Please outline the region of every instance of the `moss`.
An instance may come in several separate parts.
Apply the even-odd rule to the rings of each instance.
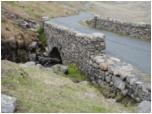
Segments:
[[[127,106],[129,102],[129,106],[134,106],[138,103],[136,101],[128,96],[127,96],[123,98],[125,99],[122,100],[122,105],[123,103],[126,107]]]
[[[23,49],[19,49],[18,52],[18,56],[20,60],[18,61],[23,62],[24,62],[28,61],[28,57],[27,52]]]
[[[119,94],[115,97],[117,103],[118,102],[122,102],[122,101],[124,97],[123,95]]]
[[[44,31],[44,29],[40,28],[39,28],[37,32],[39,33],[39,36],[38,37],[40,41],[41,41],[43,46],[46,46],[46,39],[47,41]]]
[[[68,75],[64,75],[65,77],[69,77],[72,81],[76,82],[85,81],[89,81],[89,80],[78,68],[76,64],[70,64],[68,67]]]

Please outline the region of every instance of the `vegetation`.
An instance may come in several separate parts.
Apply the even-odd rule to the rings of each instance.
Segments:
[[[68,67],[68,75],[64,75],[65,77],[69,77],[72,81],[76,82],[85,81],[89,81],[89,80],[78,68],[76,64],[70,64]]]
[[[12,96],[16,97],[18,100],[18,106],[16,112],[24,113],[35,112],[39,113],[39,112],[43,113],[56,112],[63,112],[61,113],[68,112],[93,112],[110,112],[134,112],[133,107],[125,107],[120,104],[116,103],[111,100],[105,99],[100,92],[95,89],[94,87],[90,87],[90,85],[83,85],[75,83],[68,78],[53,73],[53,72],[45,70],[46,69],[39,69],[33,66],[23,67],[15,63],[14,63],[7,61],[2,60],[2,70],[1,68],[2,74],[2,79],[1,92],[6,94]],[[97,96],[93,98],[85,95],[87,93],[88,94],[94,94]],[[75,71],[71,70],[70,72],[74,75],[78,74]]]
[[[43,46],[46,46],[46,40],[47,40],[45,35],[44,30],[43,28],[39,28],[38,30],[39,36],[38,37],[41,42]]]

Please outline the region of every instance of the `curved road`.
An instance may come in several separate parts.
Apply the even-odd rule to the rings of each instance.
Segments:
[[[151,43],[142,41],[143,40],[134,39],[129,37],[123,36],[118,35],[110,32],[105,31],[101,31],[91,28],[83,26],[79,24],[79,20],[80,21],[93,16],[87,13],[80,13],[79,15],[75,16],[65,17],[50,19],[50,21],[51,21],[65,27],[72,28],[83,33],[91,34],[92,33],[101,33],[105,34],[106,38],[106,54],[117,57],[118,58],[133,65],[134,66],[142,72],[147,74],[150,75],[151,75]]]

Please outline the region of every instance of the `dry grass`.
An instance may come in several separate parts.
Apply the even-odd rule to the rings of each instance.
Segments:
[[[19,17],[20,17],[24,20],[32,19],[36,20],[40,25],[40,19],[41,17],[46,16],[50,18],[52,18],[64,16],[75,15],[77,10],[78,12],[82,7],[84,2],[50,2],[46,1],[42,2],[33,1],[29,2],[19,1],[21,2],[7,1],[3,1],[1,7],[6,10],[9,14],[14,14]],[[7,42],[11,43],[11,46],[16,47],[14,46],[16,41],[22,45],[23,45],[27,46],[28,44],[34,40],[34,41],[38,41],[37,34],[32,31],[25,29],[19,28],[17,24],[19,20],[20,19],[15,20],[15,19],[8,18],[3,12],[1,17],[2,21],[1,30],[1,36],[2,42]],[[73,7],[73,6],[77,6],[78,7]]]
[[[114,2],[106,1],[108,2],[104,1],[105,2],[101,1],[103,2],[93,2],[92,8],[90,10],[92,13],[97,14],[103,17],[109,17],[114,19],[118,19],[120,20],[132,22],[145,23],[151,23],[151,2],[149,1],[118,1],[116,2],[112,1]]]
[[[8,42],[12,45],[10,46],[13,47],[15,46],[15,42],[18,42],[19,46],[27,46],[30,42],[34,40],[37,41],[38,41],[37,36],[35,33],[29,30],[19,28],[15,21],[12,20],[5,17],[3,13],[2,15],[2,19],[1,17],[2,21],[1,30],[1,38],[2,42]]]
[[[39,2],[35,1],[27,2],[19,1],[21,2],[2,2],[2,7],[8,10],[8,11],[20,16],[25,19],[27,19],[31,18],[37,21],[40,21],[40,18],[44,16],[47,16],[51,18],[59,17],[63,16],[67,16],[76,14],[76,12],[72,9],[70,9],[70,5],[69,7],[68,2],[65,2],[64,6],[63,3],[59,2],[47,2],[49,1]],[[76,10],[80,8],[80,6],[82,6],[79,2],[75,2],[75,5],[79,6]]]

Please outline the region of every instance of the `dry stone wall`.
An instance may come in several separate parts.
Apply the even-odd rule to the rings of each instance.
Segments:
[[[133,72],[133,67],[129,64],[123,62],[116,58],[107,56],[105,53],[105,35],[97,33],[91,34],[84,34],[74,30],[59,26],[49,21],[45,21],[44,24],[44,29],[47,39],[47,47],[46,49],[49,54],[53,49],[53,48],[57,48],[61,56],[61,57],[63,64],[67,65],[71,63],[76,63],[79,68],[93,83],[97,84],[101,87],[106,87],[110,88],[118,94],[119,93],[123,95],[127,95],[139,102],[144,100],[151,101],[151,84],[144,81],[144,80],[140,79],[140,76],[135,75]]]
[[[104,18],[97,16],[93,16],[95,17],[87,20],[86,19],[86,23],[90,26],[94,28],[106,30],[111,31],[116,33],[121,34],[132,37],[139,39],[151,39],[151,24],[143,24],[135,23],[125,22],[118,20],[108,18]]]

